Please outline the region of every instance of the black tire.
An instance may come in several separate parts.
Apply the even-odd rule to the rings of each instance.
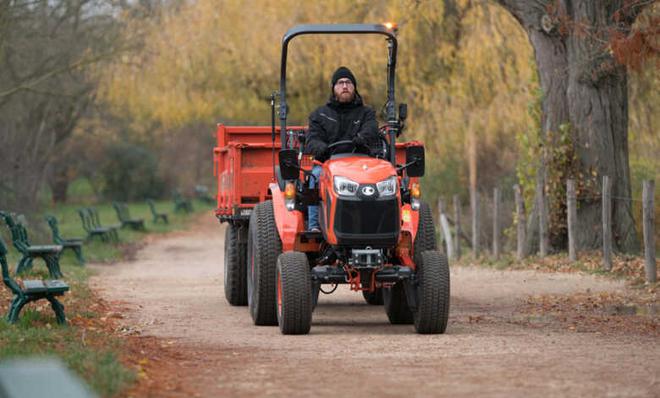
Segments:
[[[383,300],[386,313],[391,324],[413,324],[413,314],[408,305],[405,290],[402,282],[399,282],[392,287],[383,289]]]
[[[308,260],[305,254],[300,252],[288,252],[280,255],[277,260],[276,269],[277,274],[276,286],[277,308],[277,318],[280,330],[284,335],[296,335],[309,333],[312,319],[312,293],[311,280]]]
[[[236,224],[230,224],[226,230],[225,235],[224,264],[224,283],[225,297],[230,304],[236,306],[243,306],[247,305],[247,287],[246,248],[247,226]]]
[[[437,250],[437,244],[435,226],[433,220],[432,212],[428,204],[424,202],[421,202],[419,210],[419,219],[418,230],[415,238],[413,250],[414,250],[415,261],[417,262],[417,255],[428,250]]]
[[[418,256],[420,260],[416,264],[416,272],[417,282],[416,297],[417,307],[413,314],[415,329],[419,334],[435,334],[444,333],[447,327],[450,303],[450,280],[448,262],[446,256],[436,251],[424,251]]]
[[[383,289],[383,298],[386,313],[391,324],[414,324],[414,319],[413,314],[409,307],[403,283],[398,283],[391,288]],[[431,209],[427,203],[421,201],[419,211],[419,218],[418,231],[415,239],[413,248],[415,261],[417,264],[419,255],[426,250],[437,250],[437,245],[436,236]]]
[[[382,288],[376,288],[374,292],[362,291],[363,296],[366,302],[371,305],[383,305],[383,293]]]
[[[255,207],[250,219],[248,242],[248,260],[246,264],[248,280],[248,306],[255,325],[277,325],[276,306],[276,264],[277,258],[281,252],[281,243],[275,222],[272,201],[264,201]]]

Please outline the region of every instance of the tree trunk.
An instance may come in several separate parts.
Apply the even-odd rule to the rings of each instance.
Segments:
[[[598,195],[603,174],[612,176],[612,195],[617,198],[629,198],[631,194],[628,154],[628,138],[627,73],[625,67],[615,63],[608,46],[609,30],[615,23],[614,13],[624,8],[623,0],[598,1],[586,0],[497,0],[524,28],[534,49],[541,88],[544,94],[542,105],[542,142],[551,147],[557,144],[546,139],[563,126],[568,126],[573,142],[575,157],[574,170],[566,170],[567,177],[574,173],[578,183],[578,218],[580,222],[576,229],[577,247],[597,249],[602,241],[601,220],[601,204]],[[638,239],[634,229],[630,200],[614,200],[612,215],[614,246],[619,250],[628,252],[638,250]],[[528,220],[528,230],[525,250],[528,254],[538,248],[538,210],[535,205]],[[565,206],[548,203],[548,208],[565,210]],[[548,196],[548,201],[558,197],[565,201],[565,195]],[[632,20],[619,20],[617,27],[624,23],[632,24]],[[566,242],[565,237],[552,242]],[[561,181],[557,186],[564,187],[566,181]],[[543,173],[544,167],[539,167],[539,173]]]

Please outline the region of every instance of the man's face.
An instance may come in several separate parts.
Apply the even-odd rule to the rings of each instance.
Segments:
[[[350,79],[346,78],[338,79],[333,88],[335,97],[339,103],[349,103],[353,101],[355,94],[355,87]]]

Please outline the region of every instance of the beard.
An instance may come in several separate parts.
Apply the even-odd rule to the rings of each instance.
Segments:
[[[347,92],[342,92],[337,95],[337,101],[341,103],[349,103],[353,101],[355,97],[354,93],[349,92],[345,91]]]

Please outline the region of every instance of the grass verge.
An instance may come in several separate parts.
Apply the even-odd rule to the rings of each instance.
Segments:
[[[4,317],[12,297],[10,289],[0,288],[0,360],[11,358],[33,356],[54,356],[59,358],[72,370],[81,376],[101,397],[113,397],[121,394],[131,387],[139,376],[140,369],[135,369],[126,358],[131,355],[125,341],[117,331],[114,318],[121,318],[121,313],[113,312],[111,307],[96,296],[87,283],[92,271],[78,265],[72,253],[66,252],[60,260],[60,266],[71,289],[61,300],[65,307],[68,323],[67,327],[58,325],[48,302],[44,300],[28,304],[22,311],[20,320],[14,325],[7,323]],[[173,214],[170,202],[156,202],[158,212],[169,212],[169,224],[154,224],[147,203],[131,203],[129,206],[132,218],[145,218],[147,232],[132,231],[124,229],[119,231],[120,243],[112,244],[96,241],[86,243],[82,251],[88,262],[113,262],[130,258],[141,245],[141,241],[149,234],[157,233],[161,234],[186,228],[200,213],[211,210],[211,206],[195,201],[193,214]],[[85,236],[76,210],[80,206],[59,206],[48,209],[41,215],[33,215],[32,220],[43,220],[44,214],[53,214],[58,218],[61,233],[65,238]],[[41,260],[35,259],[32,270],[15,279],[48,279],[46,268]],[[110,204],[97,204],[102,225],[116,223],[116,215]],[[10,246],[8,260],[12,271],[21,256]],[[27,226],[30,233],[34,227],[36,237],[44,237],[37,232],[45,225]],[[49,241],[31,238],[33,244],[48,244]],[[3,236],[6,243],[12,246],[4,227]]]

